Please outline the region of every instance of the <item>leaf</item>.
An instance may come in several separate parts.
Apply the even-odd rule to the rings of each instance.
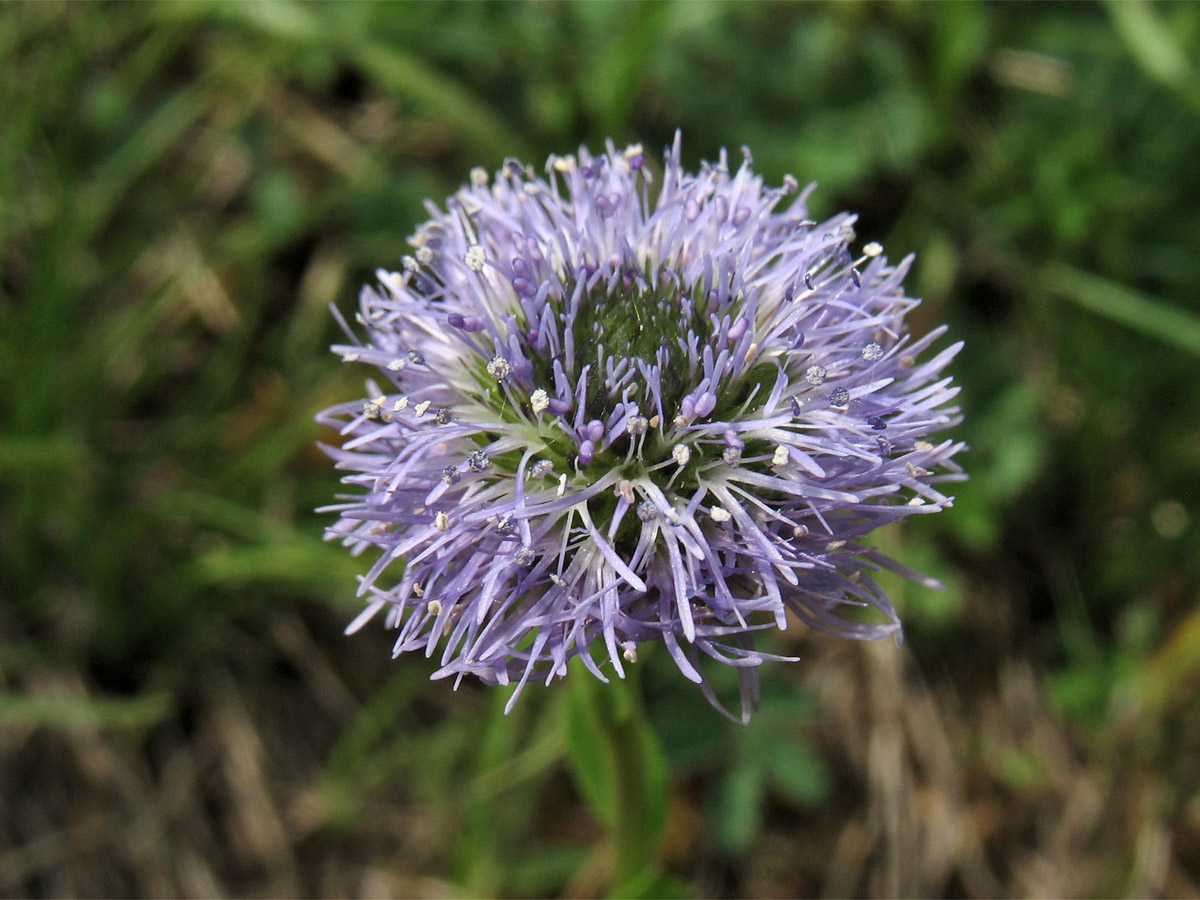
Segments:
[[[762,811],[765,794],[764,769],[757,763],[744,758],[724,776],[719,785],[716,803],[715,832],[718,843],[726,850],[735,856],[749,849],[762,821]]]
[[[1162,84],[1173,89],[1186,91],[1192,73],[1186,54],[1170,30],[1150,5],[1142,0],[1108,0],[1105,4],[1116,31],[1140,67],[1151,77]]]
[[[1063,263],[1051,263],[1043,270],[1042,283],[1047,290],[1084,308],[1200,357],[1200,317],[1157,300],[1131,288],[1085,272]]]
[[[171,696],[162,692],[131,697],[68,697],[32,696],[5,692],[0,694],[0,724],[7,725],[17,724],[58,729],[79,729],[110,728],[135,730],[155,724],[166,716],[170,708]]]
[[[784,742],[775,741],[766,745],[763,764],[770,776],[770,784],[788,799],[805,806],[818,804],[829,794],[830,778],[824,759],[808,745],[796,740]]]

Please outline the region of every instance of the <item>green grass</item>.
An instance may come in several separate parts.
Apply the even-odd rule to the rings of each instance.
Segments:
[[[745,732],[725,723],[652,657],[646,667],[649,710],[671,768],[671,805],[657,863],[671,890],[698,895],[1193,894],[1200,883],[1195,765],[1200,577],[1200,300],[1200,7],[1188,4],[809,4],[639,3],[202,3],[8,4],[0,11],[0,625],[0,781],[15,813],[0,828],[0,892],[12,894],[596,894],[606,890],[601,832],[568,779],[558,692],[532,690],[515,719],[501,719],[489,692],[424,680],[433,668],[420,658],[390,664],[388,635],[341,636],[363,563],[321,539],[327,519],[311,513],[338,491],[312,414],[361,388],[326,349],[335,335],[328,303],[346,308],[377,266],[396,266],[427,197],[444,198],[473,166],[544,157],[608,137],[660,147],[681,127],[688,165],[746,143],[769,182],[818,180],[814,213],[859,210],[861,235],[918,258],[909,286],[925,299],[914,328],[946,322],[967,347],[953,365],[963,389],[968,472],[955,509],[886,537],[951,588],[944,596],[896,584],[909,632],[904,650],[853,647],[790,632],[779,643],[805,662],[768,668],[763,715]],[[73,854],[74,835],[139,835]]]

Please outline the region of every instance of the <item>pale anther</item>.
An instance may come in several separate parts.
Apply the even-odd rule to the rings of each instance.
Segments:
[[[472,271],[479,272],[483,270],[486,257],[483,248],[478,245],[473,245],[467,251],[464,257],[464,262]]]
[[[497,355],[487,364],[486,369],[489,375],[499,380],[504,380],[512,373],[512,367],[509,361],[504,357]]]

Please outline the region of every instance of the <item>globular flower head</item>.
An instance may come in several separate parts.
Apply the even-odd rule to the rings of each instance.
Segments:
[[[341,519],[327,533],[357,551],[380,551],[358,589],[368,602],[351,631],[382,611],[399,634],[394,653],[421,650],[440,661],[435,677],[471,675],[504,684],[562,677],[576,654],[596,677],[623,676],[643,642],[662,641],[682,673],[713,697],[701,671],[702,656],[740,667],[744,719],[756,695],[755,667],[772,656],[754,647],[756,631],[787,627],[790,614],[816,628],[863,640],[899,630],[895,609],[871,576],[882,567],[928,582],[860,541],[874,528],[951,504],[936,484],[963,477],[952,459],[963,445],[933,436],[955,422],[954,385],[941,373],[960,345],[922,359],[944,328],[914,340],[903,319],[917,304],[902,287],[911,259],[891,266],[875,242],[854,253],[853,215],[812,222],[795,179],[768,189],[746,160],[732,172],[725,153],[694,176],[682,170],[678,137],[655,185],[641,147],[549,159],[545,178],[512,159],[492,177],[481,169],[414,234],[401,272],[378,271],[379,286],[363,289],[358,322],[364,335],[334,348],[345,360],[377,367],[365,399],[327,409],[319,418],[345,436],[340,448],[327,448],[356,492],[334,507]]]

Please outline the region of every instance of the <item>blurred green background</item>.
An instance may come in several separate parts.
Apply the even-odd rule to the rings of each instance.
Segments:
[[[745,729],[720,719],[662,656],[645,661],[646,697],[671,770],[659,889],[682,896],[1197,896],[1200,892],[1200,300],[1200,4],[631,3],[193,4],[4,4],[0,11],[0,895],[15,896],[597,896],[607,889],[608,842],[568,775],[560,688],[531,689],[510,718],[498,715],[505,692],[426,681],[433,665],[419,657],[392,663],[382,628],[344,639],[359,562],[320,539],[337,476],[316,448],[315,410],[360,395],[362,375],[329,355],[331,301],[347,311],[377,266],[396,268],[427,196],[441,201],[473,166],[640,139],[651,157],[681,127],[688,166],[746,143],[769,182],[818,180],[814,215],[857,209],[861,240],[882,240],[893,258],[918,253],[909,289],[926,300],[912,326],[921,333],[944,321],[968,346],[953,366],[964,393],[967,482],[953,511],[880,535],[893,552],[950,585],[943,594],[889,582],[907,622],[906,644],[857,645],[794,629],[779,644],[804,662],[764,669],[764,711]]]

